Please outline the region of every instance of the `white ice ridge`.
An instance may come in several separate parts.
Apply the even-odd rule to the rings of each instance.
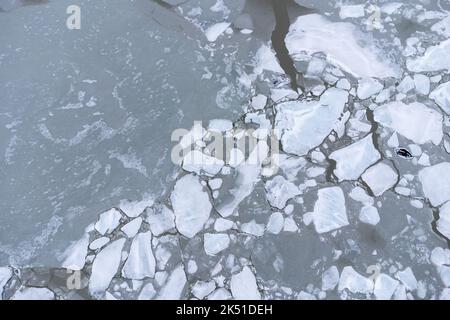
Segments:
[[[329,158],[336,161],[336,168],[334,171],[335,176],[341,181],[344,180],[355,180],[370,166],[379,160],[381,156],[374,146],[372,140],[372,134],[368,134],[365,138],[361,139],[346,147],[335,151],[330,154]]]
[[[428,107],[423,104],[418,102],[414,102],[408,105],[400,101],[396,101],[377,107],[374,111],[374,120],[383,126],[388,127],[410,140],[418,144],[423,144],[429,142],[431,142],[437,145],[441,142],[443,135],[442,122],[443,118],[440,112]]]
[[[128,258],[126,261],[122,270],[122,274],[124,278],[139,280],[143,279],[147,277],[153,278],[155,273],[155,267],[156,263],[152,250],[151,242],[152,240],[152,235],[150,231],[144,233],[140,233],[136,235],[132,242]]]
[[[122,254],[122,250],[126,240],[122,238],[113,242],[106,247],[99,253],[97,255],[93,263],[92,268],[91,275],[89,281],[89,291],[91,295],[96,296],[100,294],[106,290],[109,286],[112,279],[116,274],[121,261]]]
[[[420,181],[422,185],[423,192],[433,206],[438,206],[450,200],[450,162],[443,162],[433,166],[427,167],[421,170],[418,175]]]
[[[286,37],[286,45],[293,58],[303,52],[310,53],[322,52],[326,55],[329,62],[358,77],[372,77],[376,78],[395,77],[399,75],[398,68],[391,63],[387,63],[388,59],[382,55],[381,50],[376,47],[369,37],[361,32],[352,24],[348,22],[332,22],[320,15],[316,14],[300,16],[290,27],[289,32]],[[361,46],[360,41],[362,38],[371,45],[366,47]]]
[[[285,152],[301,156],[305,155],[313,148],[321,144],[334,128],[338,122],[338,120],[344,109],[345,104],[348,100],[348,92],[341,89],[331,88],[323,93],[319,101],[294,101],[282,103],[276,106],[275,130]]]
[[[340,228],[349,224],[346,211],[345,198],[342,189],[339,187],[329,187],[318,190],[318,198],[315,204],[313,214],[313,222],[317,233],[325,233]]]
[[[423,56],[415,58],[411,58],[406,61],[407,68],[411,71],[416,72],[425,72],[438,71],[445,70],[450,71],[450,39],[448,39],[435,46],[428,47]]]
[[[181,234],[189,238],[191,238],[201,230],[208,219],[212,208],[207,192],[203,190],[199,177],[192,174],[188,174],[179,179],[176,183],[173,191],[170,197],[175,216],[175,223],[178,230]]]

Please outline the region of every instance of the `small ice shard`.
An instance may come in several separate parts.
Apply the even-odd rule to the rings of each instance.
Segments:
[[[422,95],[428,95],[430,90],[430,81],[428,77],[424,75],[420,74],[415,74],[414,77],[414,81],[416,92]]]
[[[340,277],[338,289],[340,291],[347,289],[351,292],[354,293],[368,294],[372,293],[374,287],[374,283],[369,279],[363,276],[358,273],[350,266],[346,266],[343,270]]]
[[[6,267],[0,267],[0,300],[2,300],[2,296],[3,292],[5,286],[12,276],[12,271],[10,268]]]
[[[225,30],[229,27],[231,23],[227,22],[219,22],[221,23],[217,23],[211,26],[205,30],[205,35],[208,41],[211,42],[215,42],[220,35],[225,32]]]
[[[213,119],[209,121],[208,129],[209,131],[224,132],[226,132],[232,129],[233,127],[233,125],[232,121],[225,119]]]
[[[347,217],[346,210],[345,200],[343,192],[340,187],[329,187],[318,190],[318,199],[315,204],[313,215],[313,222],[317,233],[323,233],[338,229],[349,224]]]
[[[450,71],[450,39],[448,39],[435,46],[428,47],[423,56],[415,58],[409,58],[406,62],[407,67],[410,71],[417,72],[428,72],[445,70]]]
[[[257,286],[256,280],[255,276],[249,267],[245,266],[241,272],[237,274],[235,274],[231,277],[230,286],[233,297],[237,300],[260,300],[261,296]]]
[[[93,296],[100,294],[106,290],[109,286],[110,282],[117,272],[119,266],[121,261],[122,254],[122,250],[126,240],[123,238],[116,240],[103,249],[97,255],[92,265],[92,269],[91,274],[89,281],[89,291]]]
[[[298,187],[292,183],[288,181],[282,176],[278,175],[271,180],[267,181],[265,185],[266,195],[268,201],[269,201],[270,205],[279,209],[283,209],[286,205],[287,201],[291,199],[301,193]]]
[[[197,281],[192,287],[191,291],[194,296],[198,299],[203,299],[216,289],[216,285],[214,281]]]
[[[431,142],[438,146],[443,137],[442,122],[442,115],[437,111],[418,102],[414,102],[408,105],[400,101],[396,101],[377,107],[374,111],[374,120],[381,124],[383,126],[388,127],[407,138],[418,144],[423,144],[429,142]]]
[[[189,172],[193,172],[199,175],[202,174],[206,174],[210,176],[214,176],[221,170],[224,165],[224,161],[211,156],[205,154],[198,150],[192,150],[183,158],[183,162],[182,166],[184,170]]]
[[[430,201],[433,206],[438,206],[450,200],[450,162],[443,162],[433,166],[427,167],[419,171],[418,176],[420,181],[422,185],[422,189],[424,194]]]
[[[133,201],[127,200],[123,200],[121,201],[119,206],[122,211],[129,217],[131,218],[135,218],[142,214],[147,207],[151,207],[154,203],[154,199],[149,195],[145,195],[143,199],[139,201],[140,200]]]
[[[264,108],[265,107],[267,102],[267,98],[265,95],[259,94],[258,94],[251,99],[251,107],[256,110],[260,110]]]
[[[372,134],[370,134],[365,137],[350,145],[341,149],[335,151],[330,154],[329,158],[336,161],[336,168],[334,171],[335,176],[341,181],[344,180],[357,180],[363,172],[371,165],[379,160],[381,156],[377,149],[374,147],[372,139]]]
[[[186,285],[187,281],[186,275],[182,263],[173,270],[165,284],[161,289],[157,297],[158,300],[178,300],[182,298],[182,294]]]
[[[245,233],[253,235],[258,237],[263,235],[265,230],[265,226],[263,224],[259,224],[254,220],[249,221],[251,222],[243,223],[240,227],[241,231]]]
[[[335,288],[339,281],[339,272],[336,266],[330,266],[322,275],[322,285],[321,287],[323,291],[333,290]]]
[[[120,224],[120,220],[122,217],[121,213],[117,210],[117,209],[113,208],[101,214],[100,215],[99,219],[95,224],[95,229],[102,235],[108,234],[115,230],[119,225]]]
[[[208,195],[204,190],[197,175],[188,174],[179,179],[176,183],[173,191],[170,197],[175,216],[175,223],[178,230],[181,234],[189,238],[195,236],[198,232],[202,230],[204,225],[208,219],[212,208]]]
[[[383,194],[387,190],[391,188],[396,184],[398,177],[397,173],[388,165],[382,162],[380,162],[375,165],[369,168],[363,173],[361,177],[363,181],[367,184],[372,192],[375,196],[379,196]]]
[[[375,225],[379,223],[380,219],[377,208],[373,206],[365,206],[361,208],[359,215],[359,220],[364,223],[371,225]]]
[[[123,226],[121,229],[127,236],[127,237],[132,238],[136,235],[140,228],[143,220],[141,217],[137,217]]]
[[[275,128],[277,136],[281,141],[283,149],[285,152],[301,156],[306,155],[309,151],[322,143],[325,138],[329,135],[336,125],[341,114],[348,99],[348,93],[342,89],[331,88],[323,93],[319,101],[294,101],[282,103],[276,106]]]
[[[16,291],[11,299],[12,300],[52,300],[56,297],[55,296],[54,292],[53,292],[47,288],[29,287],[21,287],[20,289]]]
[[[439,209],[439,218],[436,223],[437,230],[448,239],[450,240],[450,201],[442,205]]]
[[[383,85],[377,80],[372,78],[365,78],[358,81],[357,95],[359,99],[364,100],[369,98],[378,93],[383,89]]]
[[[412,291],[416,290],[417,288],[418,283],[414,274],[410,267],[408,267],[402,271],[398,271],[396,275],[396,278],[402,282],[405,286],[407,290]]]
[[[174,213],[167,206],[160,204],[162,205],[155,205],[154,207],[147,209],[147,215],[146,220],[150,227],[151,232],[156,236],[159,236],[166,232],[170,231],[171,229],[175,228],[175,221]]]
[[[301,56],[303,52],[312,53],[321,52],[325,54],[328,61],[357,77],[372,77],[376,78],[395,77],[399,75],[398,67],[393,67],[387,58],[382,56],[382,52],[375,45],[374,41],[364,34],[358,31],[354,24],[346,22],[332,22],[318,14],[310,14],[300,16],[290,25],[289,32],[285,40],[288,51],[294,59]],[[362,46],[360,41],[362,37],[366,39],[367,46]]]
[[[89,244],[89,234],[85,233],[81,239],[73,243],[64,253],[65,259],[63,263],[62,262],[62,267],[72,270],[80,270],[84,267],[88,250]]]
[[[375,281],[374,290],[374,294],[377,300],[390,300],[392,297],[399,284],[399,282],[391,277],[387,275],[382,273],[383,274],[378,275]]]
[[[439,107],[448,115],[450,115],[450,81],[441,84],[430,93],[429,97],[434,100]]]
[[[278,234],[282,231],[284,224],[284,218],[282,214],[283,213],[277,212],[273,213],[272,213],[267,224],[266,228],[267,232],[274,234]]]
[[[136,235],[132,242],[128,258],[127,259],[122,270],[122,275],[124,278],[131,279],[140,280],[148,277],[153,278],[155,274],[155,268],[156,264],[152,249],[151,240],[152,242],[152,235],[150,231],[144,233],[140,233]]]
[[[204,249],[207,254],[213,256],[224,250],[229,246],[230,242],[230,238],[227,234],[221,233],[214,234],[210,233],[205,233],[204,236]]]
[[[364,5],[342,5],[340,8],[339,16],[341,19],[352,18],[357,18],[365,16]]]

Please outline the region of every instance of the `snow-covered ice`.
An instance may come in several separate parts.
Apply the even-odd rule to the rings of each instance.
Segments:
[[[398,175],[391,166],[383,162],[380,162],[369,168],[363,173],[361,177],[363,181],[367,184],[372,192],[375,196],[379,196],[383,194],[387,190],[391,188],[397,183]]]
[[[344,194],[340,187],[331,187],[318,190],[318,198],[314,206],[313,219],[315,230],[319,233],[325,233],[348,225],[349,223],[347,216]]]
[[[152,235],[150,231],[144,233],[140,233],[136,235],[132,242],[128,257],[126,261],[122,270],[122,274],[124,278],[139,280],[149,277],[151,278],[154,277],[156,264],[152,249],[151,243],[152,239]]]
[[[450,200],[450,162],[443,162],[432,166],[426,167],[419,171],[418,176],[420,181],[422,185],[422,189],[424,194],[430,201],[433,206],[439,206],[445,202]]]
[[[261,299],[261,295],[258,289],[255,276],[252,271],[248,266],[245,266],[240,273],[234,274],[231,278],[230,286],[233,297],[237,300],[257,300]]]

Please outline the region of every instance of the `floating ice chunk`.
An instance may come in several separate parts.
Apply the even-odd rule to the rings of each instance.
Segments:
[[[136,235],[140,228],[143,220],[141,217],[137,217],[123,226],[121,229],[127,236],[127,237],[132,238]]]
[[[205,30],[205,35],[208,41],[211,42],[215,42],[220,35],[224,33],[226,29],[230,26],[231,23],[227,22],[219,22],[221,23],[217,23],[211,26]]]
[[[348,146],[330,153],[329,159],[330,158],[336,161],[336,168],[333,172],[339,180],[355,180],[371,165],[380,159],[380,154],[373,144],[372,139],[372,134],[369,134],[364,138]]]
[[[284,220],[284,224],[283,231],[288,232],[294,232],[298,231],[298,227],[296,223],[292,217],[288,217]]]
[[[230,241],[230,237],[226,234],[221,233],[213,234],[209,233],[205,233],[204,236],[204,249],[207,254],[213,256],[224,250],[229,247]]]
[[[209,121],[208,130],[213,131],[221,132],[225,132],[230,130],[233,128],[233,124],[232,121],[225,119],[213,119]]]
[[[140,233],[136,235],[132,242],[128,258],[126,261],[122,270],[122,276],[125,278],[139,280],[143,279],[147,277],[153,278],[155,274],[155,268],[156,264],[152,249],[151,243],[152,239],[152,235],[150,231],[144,233]]]
[[[442,139],[443,135],[442,124],[442,115],[438,112],[418,102],[414,102],[408,105],[399,101],[395,101],[376,108],[374,111],[374,119],[383,126],[388,127],[407,138],[418,144],[423,144],[428,142],[432,142],[436,145],[438,145]]]
[[[233,297],[237,300],[257,300],[261,299],[261,296],[257,286],[256,279],[253,273],[249,267],[245,266],[241,272],[233,275],[230,282],[230,286]]]
[[[446,287],[450,287],[450,266],[443,266],[445,265],[438,267],[439,274],[442,281]]]
[[[268,223],[266,227],[267,232],[274,234],[278,234],[282,231],[284,224],[284,218],[282,214],[283,213],[277,212],[273,213],[272,213],[269,219]]]
[[[138,217],[141,213],[143,213],[146,208],[152,206],[154,202],[154,199],[149,195],[145,195],[143,199],[139,201],[139,200],[134,201],[124,200],[121,201],[119,206],[122,211],[130,218],[134,218]]]
[[[251,99],[251,104],[252,108],[256,110],[260,110],[264,108],[265,107],[267,102],[267,98],[265,95],[259,94],[258,94]]]
[[[173,270],[164,286],[161,289],[157,297],[158,300],[179,300],[182,296],[187,280],[182,263]]]
[[[191,291],[194,296],[198,299],[203,299],[216,289],[216,286],[214,281],[197,281],[193,286]]]
[[[420,74],[415,74],[414,77],[414,82],[416,91],[420,94],[424,95],[428,95],[430,90],[430,81],[428,77],[424,75]]]
[[[270,92],[271,93],[270,97],[274,102],[278,102],[285,99],[297,99],[299,95],[298,92],[295,91],[291,89],[279,88],[280,89],[276,88],[277,89],[271,89]]]
[[[321,144],[338,122],[338,118],[344,110],[344,106],[348,99],[348,93],[342,89],[331,88],[323,93],[319,101],[303,101],[287,102],[279,104],[276,108],[277,112],[275,120],[275,128],[278,138],[280,138],[284,151],[301,156],[305,155],[312,149]]]
[[[450,239],[450,200],[440,207],[439,212],[439,218],[437,221],[436,226],[439,232],[443,235],[448,239]]]
[[[89,249],[93,250],[97,250],[102,248],[103,247],[108,243],[110,242],[110,238],[106,237],[101,237],[93,241],[89,244]],[[69,268],[67,268],[73,270],[75,269]],[[81,270],[80,268],[79,270]]]
[[[211,156],[205,154],[198,150],[193,150],[188,153],[183,159],[183,163],[182,165],[183,169],[189,172],[193,172],[199,175],[205,173],[208,175],[213,176],[217,174],[221,170],[224,165],[224,161]]]
[[[440,300],[450,300],[450,288],[444,288],[442,291],[440,296],[439,297]]]
[[[148,214],[146,220],[150,227],[151,232],[156,236],[159,236],[164,233],[174,228],[175,228],[175,224],[174,220],[175,218],[173,213],[167,206],[163,205],[157,205],[146,211]]]
[[[339,17],[342,19],[351,18],[357,18],[365,16],[364,5],[344,5],[340,7]]]
[[[234,222],[233,221],[222,218],[219,218],[215,221],[214,226],[215,231],[220,232],[226,231],[232,228],[234,224]]]
[[[397,88],[398,91],[405,94],[415,88],[414,80],[408,75],[406,76],[405,76],[399,84]]]
[[[438,71],[445,70],[450,71],[450,39],[441,42],[439,45],[428,47],[424,55],[420,57],[414,58],[409,58],[406,62],[407,67],[410,71],[417,72],[425,72]]]
[[[313,220],[316,232],[323,233],[331,231],[340,228],[349,224],[347,217],[346,210],[345,200],[343,192],[340,187],[329,187],[318,190],[318,199],[314,205]]]
[[[343,270],[340,277],[338,289],[340,291],[347,289],[351,292],[354,293],[368,294],[372,293],[374,287],[374,283],[369,279],[363,276],[358,273],[350,266],[346,266]]]
[[[364,223],[372,225],[375,225],[379,223],[380,219],[377,208],[373,206],[365,206],[361,208],[359,215],[359,220]]]
[[[199,179],[197,176],[190,174],[184,176],[177,181],[170,197],[175,216],[175,223],[177,228],[180,233],[189,238],[191,238],[201,230],[208,219],[209,218],[212,207],[210,203],[208,194],[204,191]]]
[[[243,223],[240,228],[242,232],[256,236],[258,236],[258,237],[263,235],[265,230],[265,226],[261,224],[256,223],[256,221],[254,220],[249,221],[251,222]]]
[[[374,203],[374,199],[368,195],[366,191],[362,188],[358,186],[354,188],[353,188],[349,194],[350,197],[354,200],[360,202],[365,205],[371,205]]]
[[[439,247],[437,247],[432,250],[430,257],[431,262],[437,267],[450,264],[450,250]]]
[[[232,298],[232,297],[229,291],[224,288],[219,288],[216,290],[207,297],[208,300],[228,300]]]
[[[349,81],[345,78],[340,79],[336,84],[336,87],[340,89],[346,90],[350,90],[351,89],[351,85]]]
[[[363,173],[361,177],[364,182],[368,185],[372,192],[375,196],[379,196],[383,194],[387,190],[393,187],[396,183],[398,179],[397,173],[388,165],[382,162],[381,162],[369,168]]]
[[[138,300],[150,300],[156,295],[156,291],[152,283],[147,283],[142,289],[138,297]]]
[[[273,50],[268,46],[263,44],[256,53],[255,60],[256,60],[254,73],[261,74],[265,70],[270,71],[281,74],[285,74],[279,63]]]
[[[431,26],[431,30],[447,38],[450,38],[450,16],[447,16],[447,17],[438,22]]]
[[[331,22],[321,15],[315,14],[310,14],[298,17],[295,22],[291,24],[288,35],[286,37],[285,42],[290,54],[295,58],[304,52],[311,53],[322,52],[327,55],[327,60],[357,77],[373,77],[377,78],[394,77],[398,76],[398,68],[391,65],[386,57],[383,57],[381,51],[377,48],[372,40],[357,30],[353,24],[346,22]],[[364,47],[360,45],[360,38],[364,38],[369,45]]]
[[[399,284],[400,283],[396,280],[387,275],[382,273],[376,278],[375,283],[374,290],[374,294],[377,300],[390,300],[393,295]]]
[[[357,95],[360,99],[364,100],[369,98],[378,93],[383,89],[383,85],[377,80],[372,78],[365,78],[358,81]]]
[[[17,291],[16,291],[11,299],[12,300],[52,300],[56,297],[55,296],[54,292],[53,292],[47,288],[27,287],[22,287]]]
[[[398,271],[396,275],[396,278],[402,282],[409,291],[413,291],[417,289],[417,287],[418,283],[414,274],[410,267],[407,267],[406,269],[402,271]]]
[[[121,261],[122,254],[122,250],[126,240],[122,238],[115,241],[110,244],[97,254],[92,266],[92,270],[91,275],[89,281],[89,291],[92,295],[96,295],[100,294],[106,290],[109,286],[110,282],[117,272],[117,270]]]
[[[12,276],[12,271],[10,268],[6,267],[0,267],[0,300],[2,300],[2,296],[4,288],[7,283]]]
[[[85,233],[81,239],[73,243],[64,253],[65,259],[63,263],[62,262],[62,267],[72,270],[80,270],[84,267],[88,250],[89,244],[89,234]]]
[[[433,206],[439,206],[445,202],[450,200],[450,162],[443,162],[433,166],[427,167],[421,170],[418,175],[420,182],[421,182],[424,195],[428,198]]]
[[[429,96],[430,98],[434,100],[439,107],[447,114],[450,115],[450,81],[440,84],[437,88],[433,90]]]
[[[322,290],[326,291],[331,290],[335,288],[339,281],[339,272],[336,266],[330,266],[322,275]]]
[[[265,183],[266,196],[271,206],[275,207],[279,209],[283,209],[285,207],[288,200],[301,193],[298,187],[292,183],[287,181],[283,176],[279,175],[270,180]]]
[[[99,219],[95,224],[95,229],[102,235],[108,234],[115,230],[119,225],[120,224],[120,220],[122,217],[121,213],[117,210],[117,209],[113,208],[101,214],[100,215]]]

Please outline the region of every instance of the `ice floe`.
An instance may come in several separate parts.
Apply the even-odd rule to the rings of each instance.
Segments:
[[[415,102],[408,104],[399,101],[395,101],[378,107],[374,111],[374,119],[383,126],[388,127],[405,137],[418,144],[423,144],[428,142],[432,142],[436,145],[439,144],[443,136],[442,122],[443,120],[442,116],[439,112],[432,109],[419,102]]]
[[[266,182],[265,187],[267,200],[269,201],[270,205],[279,209],[283,209],[285,207],[288,200],[301,193],[298,187],[292,183],[288,181],[282,176],[279,175]]]
[[[448,115],[450,115],[450,81],[441,84],[430,93],[429,97],[434,100],[439,107]]]
[[[332,290],[335,288],[339,281],[339,271],[336,266],[331,266],[327,270],[326,269],[322,275],[322,282],[321,289],[325,291]]]
[[[329,187],[318,190],[318,198],[314,206],[313,221],[316,232],[323,233],[338,229],[349,224],[347,216],[344,194],[340,187]]]
[[[211,42],[215,42],[221,34],[223,34],[227,28],[232,24],[228,22],[219,22],[221,23],[217,23],[211,26],[205,30],[205,35],[208,41]]]
[[[417,290],[418,282],[411,268],[407,266],[407,268],[403,270],[396,273],[396,278],[401,281],[406,288],[407,290],[412,291]]]
[[[108,234],[115,230],[119,225],[120,223],[120,219],[122,218],[122,214],[117,209],[113,208],[101,214],[100,215],[99,219],[95,224],[95,229],[102,235]]]
[[[399,282],[388,275],[382,273],[377,276],[377,277],[375,281],[374,290],[374,294],[376,299],[379,300],[390,300],[392,297],[399,284]]]
[[[47,288],[29,287],[22,287],[22,288],[15,292],[15,293],[11,299],[12,300],[53,300],[55,296],[54,292],[53,292]]]
[[[245,266],[241,272],[235,274],[231,277],[230,286],[233,297],[237,300],[257,300],[261,299],[261,295],[258,289],[255,276],[249,267]]]
[[[425,72],[438,71],[445,70],[450,71],[450,39],[448,39],[435,46],[431,46],[427,48],[423,56],[415,58],[409,58],[406,62],[407,67],[410,71],[417,72]]]
[[[442,205],[439,209],[439,218],[436,223],[436,227],[440,233],[450,240],[450,202],[446,202],[446,203]]]
[[[371,78],[363,78],[358,81],[357,95],[359,99],[365,100],[380,92],[383,88],[383,86],[378,80]]]
[[[156,264],[152,249],[151,240],[152,242],[152,235],[150,231],[146,232],[137,234],[133,240],[130,249],[128,257],[124,265],[122,270],[122,274],[124,278],[139,280],[143,279],[147,277],[153,278],[155,273],[155,266]]]
[[[359,215],[359,220],[364,223],[371,225],[376,225],[379,223],[380,219],[377,208],[373,206],[365,206],[361,208]]]
[[[276,213],[272,213],[267,224],[266,228],[267,232],[274,234],[278,234],[282,231],[284,224],[284,219],[283,214],[279,212],[274,212]]]
[[[227,234],[221,233],[214,234],[210,233],[205,233],[204,236],[204,248],[205,252],[209,255],[215,255],[229,247],[230,242],[230,238]]]
[[[340,291],[347,289],[352,293],[371,294],[373,290],[374,286],[373,281],[363,276],[357,272],[350,266],[346,266],[342,271],[339,282],[338,289]]]
[[[80,270],[84,267],[87,254],[89,245],[89,234],[85,233],[80,240],[76,241],[70,246],[67,249],[64,253],[65,259],[62,264],[62,267],[67,268],[71,270]]]
[[[285,152],[301,156],[306,155],[309,151],[322,143],[325,138],[329,135],[338,122],[338,118],[344,110],[344,106],[348,99],[348,93],[342,89],[331,88],[323,93],[319,101],[303,101],[287,102],[279,104],[276,108],[277,112],[275,120],[275,129],[281,141],[283,149]]]
[[[381,157],[381,156],[377,149],[374,147],[372,139],[372,134],[370,134],[365,137],[341,149],[335,151],[330,154],[329,158],[336,161],[336,167],[333,174],[341,181],[344,180],[357,180],[363,172],[371,165],[378,161]]]
[[[147,210],[147,215],[146,220],[150,227],[151,232],[156,236],[159,236],[166,232],[170,231],[171,229],[175,228],[175,220],[174,213],[167,206],[163,205],[155,205],[155,206]]]
[[[12,276],[12,271],[10,268],[6,267],[0,267],[0,300],[2,300],[2,296],[4,288],[4,287],[10,279]]]
[[[181,298],[183,292],[186,285],[187,281],[186,275],[182,264],[180,264],[172,271],[169,277],[163,287],[161,288],[157,297],[158,300],[177,300]]]
[[[201,230],[208,219],[212,208],[207,192],[203,190],[203,188],[198,177],[194,175],[190,174],[184,176],[177,181],[170,197],[175,216],[175,223],[177,228],[180,233],[189,238],[191,238]]]
[[[433,206],[438,206],[450,200],[450,162],[443,162],[433,166],[427,167],[419,171],[418,177],[422,185],[422,189],[424,194],[430,201]]]
[[[398,174],[390,166],[383,162],[380,162],[369,168],[363,173],[361,177],[363,181],[367,184],[372,192],[375,196],[379,196],[383,194],[387,190],[393,187],[396,183],[398,178]]]

